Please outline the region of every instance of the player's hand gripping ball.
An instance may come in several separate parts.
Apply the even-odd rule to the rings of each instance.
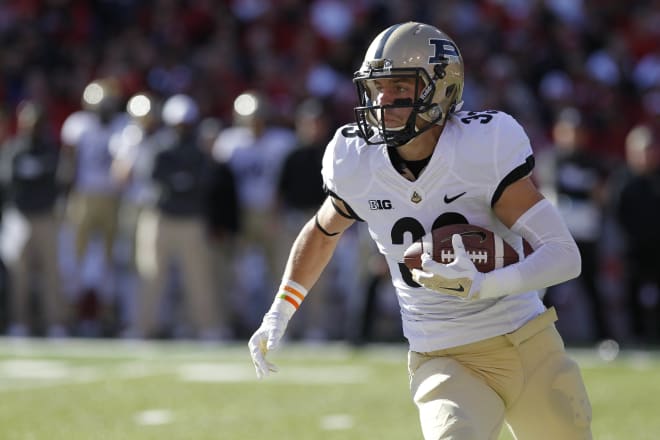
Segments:
[[[466,252],[478,271],[484,273],[518,262],[519,256],[515,249],[494,232],[478,226],[469,224],[454,224],[437,228],[412,244],[404,253],[404,263],[410,270],[422,268],[422,254],[427,253],[434,261],[444,264],[449,264],[453,262],[455,257],[452,242],[452,236],[457,233],[461,236]],[[532,253],[529,245],[525,242],[525,255]]]

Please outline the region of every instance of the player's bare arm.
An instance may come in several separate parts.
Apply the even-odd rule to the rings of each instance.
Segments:
[[[278,345],[286,330],[289,321],[321,274],[332,256],[343,232],[355,222],[347,215],[349,211],[342,201],[328,196],[314,217],[305,224],[292,246],[281,284],[269,311],[265,315],[261,325],[249,340],[249,347],[257,375],[261,378],[277,370],[276,366],[265,358],[267,353]]]
[[[539,192],[530,177],[526,177],[513,183],[506,188],[499,199],[495,204],[493,208],[495,214],[501,222],[510,228],[515,224],[519,217],[537,203],[543,199],[543,195]]]
[[[354,223],[354,220],[340,214],[338,210],[348,211],[341,200],[329,196],[322,205],[315,216],[306,223],[294,243],[283,276],[283,280],[294,280],[309,290],[313,286],[328,263],[334,252],[337,244],[343,232]]]

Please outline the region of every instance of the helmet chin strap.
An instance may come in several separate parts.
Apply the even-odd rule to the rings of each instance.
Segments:
[[[434,74],[430,81],[426,86],[421,92],[419,96],[418,101],[423,103],[428,97],[435,89],[435,83],[440,79],[444,78],[446,75],[445,69],[448,63],[443,63],[441,64],[436,64],[434,67]]]
[[[388,146],[398,148],[408,143],[414,138],[429,129],[432,124],[420,130],[417,129],[416,124],[418,113],[414,110],[410,115],[404,126],[393,128],[386,128],[383,122],[381,122],[381,133],[385,134],[385,139]]]

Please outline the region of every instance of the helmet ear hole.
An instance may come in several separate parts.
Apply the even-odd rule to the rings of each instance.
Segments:
[[[428,117],[432,120],[438,119],[439,118],[441,114],[441,110],[438,106],[434,104],[432,108],[428,111]]]

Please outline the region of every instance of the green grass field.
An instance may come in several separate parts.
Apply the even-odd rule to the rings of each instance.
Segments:
[[[148,439],[309,440],[326,439],[359,440],[420,439],[417,416],[408,392],[404,345],[372,346],[358,350],[339,344],[316,346],[286,345],[273,357],[282,371],[264,381],[256,381],[245,344],[214,346],[189,343],[144,343],[101,340],[76,340],[57,342],[33,340],[19,342],[0,338],[0,440]],[[603,362],[590,349],[571,352],[582,366],[594,409],[594,438],[600,440],[639,440],[660,438],[660,354],[648,352],[624,352],[613,362]],[[512,438],[503,432],[502,440]]]

